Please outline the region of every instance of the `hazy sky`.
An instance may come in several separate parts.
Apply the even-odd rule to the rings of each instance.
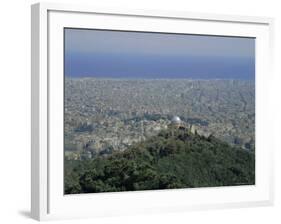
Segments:
[[[255,79],[255,39],[251,38],[226,37],[178,34],[147,33],[141,32],[108,31],[80,29],[65,29],[65,75],[69,77],[97,77],[120,78],[184,78],[207,79],[219,78],[230,79]]]

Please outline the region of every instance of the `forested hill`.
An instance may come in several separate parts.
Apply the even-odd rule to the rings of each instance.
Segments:
[[[126,191],[160,189],[183,188],[206,187],[219,186],[250,185],[255,184],[255,157],[254,153],[243,149],[233,147],[223,142],[212,136],[207,138],[191,132],[185,129],[181,130],[170,128],[147,140],[136,144],[123,152],[114,153],[107,157],[101,157],[94,159],[81,161],[65,160],[65,194],[103,192]]]

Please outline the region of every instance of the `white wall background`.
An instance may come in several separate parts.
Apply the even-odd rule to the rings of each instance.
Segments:
[[[30,202],[30,5],[37,1],[25,0],[2,0],[0,10],[0,103],[1,107],[0,114],[0,223],[33,223],[29,216]],[[275,182],[276,196],[275,205],[271,207],[215,210],[209,211],[196,211],[183,213],[159,214],[143,216],[92,219],[85,220],[63,221],[58,223],[112,223],[116,224],[133,223],[204,223],[231,223],[281,223],[281,197],[279,189],[281,189],[281,176],[279,170],[281,170],[281,159],[279,135],[281,108],[281,79],[279,63],[280,57],[281,21],[281,7],[277,4],[281,1],[267,0],[205,0],[117,0],[80,0],[79,4],[88,4],[100,6],[142,9],[156,9],[231,14],[275,17],[276,21],[275,32],[275,71],[276,79],[272,99],[276,104],[276,108],[271,112],[276,121],[272,126],[272,138],[275,142]],[[68,2],[75,3],[79,1],[74,0],[64,1],[59,0],[55,2]]]

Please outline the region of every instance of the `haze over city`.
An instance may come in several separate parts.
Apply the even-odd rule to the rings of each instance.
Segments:
[[[65,31],[65,73],[66,77],[85,77],[108,78],[129,78],[154,79],[165,78],[172,79],[176,78],[195,79],[230,79],[255,80],[255,39],[251,38],[198,35],[153,33],[80,29],[71,29],[67,28]]]

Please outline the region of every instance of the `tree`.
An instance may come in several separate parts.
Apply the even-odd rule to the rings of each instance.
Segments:
[[[233,147],[226,143],[212,136],[206,137],[191,133],[186,130],[178,130],[174,129],[160,132],[158,136],[152,137],[143,142],[137,143],[123,152],[112,153],[110,156],[100,156],[94,159],[78,161],[65,160],[65,193],[69,194],[78,193],[124,191],[160,189],[195,187],[230,186],[242,184],[255,184],[255,157],[254,152],[237,147]],[[174,135],[170,134],[174,130]]]

